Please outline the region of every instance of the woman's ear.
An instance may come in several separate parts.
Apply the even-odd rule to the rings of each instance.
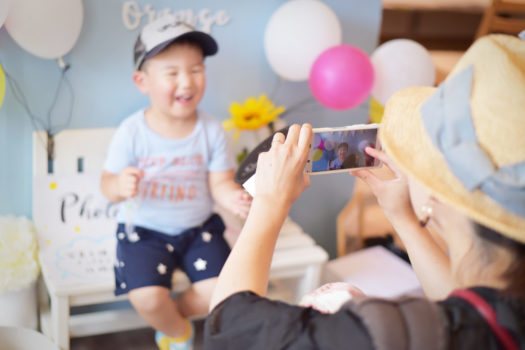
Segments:
[[[147,74],[145,71],[140,70],[136,70],[133,74],[132,79],[138,90],[144,94],[148,94]]]
[[[429,205],[430,205],[434,207],[442,203],[433,195],[429,195],[428,201]]]

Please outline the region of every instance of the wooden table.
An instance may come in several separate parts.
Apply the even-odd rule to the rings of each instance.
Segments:
[[[460,11],[481,13],[490,5],[490,0],[382,0],[383,9],[394,10],[406,10],[429,11]]]

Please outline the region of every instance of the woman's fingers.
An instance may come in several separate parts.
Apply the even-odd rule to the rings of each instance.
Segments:
[[[312,132],[312,127],[311,125],[306,123],[301,127],[299,136],[298,145],[300,152],[307,155],[309,150],[311,140]]]
[[[311,137],[311,127],[308,123],[302,126],[295,124],[290,127],[285,138],[283,134],[277,133],[273,136],[271,149],[267,152],[262,152],[259,156],[256,173],[257,177],[257,194],[265,194],[284,201],[288,204],[294,202],[309,184],[309,178],[304,172],[304,168],[308,154]]]
[[[373,193],[377,195],[377,190],[383,181],[376,176],[369,170],[363,170],[356,170],[351,172],[351,174],[359,178],[369,185],[372,190]]]
[[[277,133],[274,135],[272,143],[277,142],[283,143],[288,145],[297,146],[300,152],[305,152],[309,148],[312,130],[311,124],[306,123],[301,126],[297,124],[294,124],[289,127],[286,137],[281,133]]]
[[[390,161],[384,152],[374,148],[370,147],[366,147],[365,150],[365,152],[371,156],[380,160],[384,162],[384,163],[388,163]]]
[[[285,143],[285,144],[292,145],[297,145],[301,128],[298,124],[294,124],[289,127],[286,138]]]
[[[393,163],[386,153],[380,150],[370,147],[365,147],[365,152],[369,155],[381,161],[389,168],[394,172],[397,177],[401,177],[401,174],[397,168]]]
[[[282,133],[278,132],[274,134],[272,141],[272,148],[275,149],[274,144],[284,144],[292,147],[298,151],[300,161],[306,161],[310,145],[312,130],[311,124],[306,123],[301,126],[294,124],[289,127],[286,137]]]
[[[283,143],[285,141],[285,137],[283,133],[279,132],[278,132],[273,135],[272,145],[275,142],[279,143]]]

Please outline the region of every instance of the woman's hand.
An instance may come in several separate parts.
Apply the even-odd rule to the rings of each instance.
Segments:
[[[368,184],[376,197],[380,206],[391,223],[394,224],[400,220],[413,220],[415,217],[410,200],[410,198],[406,176],[399,171],[385,153],[379,150],[369,147],[364,150],[369,155],[380,160],[389,168],[390,168],[395,175],[395,179],[383,180],[376,176],[372,171],[365,169],[352,171],[351,174],[361,179]]]
[[[281,202],[289,208],[306,188],[310,185],[310,180],[308,175],[304,171],[309,151],[312,129],[311,125],[305,123],[302,127],[296,124],[290,127],[286,137],[281,133],[276,133],[273,139],[271,149],[267,152],[261,153],[258,159],[256,177],[256,198],[268,198],[272,201],[277,202]]]
[[[449,258],[445,253],[436,243],[426,228],[421,227],[411,205],[407,179],[394,165],[385,153],[371,148],[365,148],[367,154],[379,159],[392,170],[396,177],[391,180],[381,180],[369,170],[357,170],[351,173],[360,178],[369,185],[386,215],[404,244],[415,272],[424,290],[427,297],[438,300],[444,298],[455,287],[451,272]]]

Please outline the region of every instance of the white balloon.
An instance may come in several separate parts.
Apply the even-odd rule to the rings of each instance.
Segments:
[[[16,43],[24,49],[34,55],[42,58],[53,59],[61,57],[68,53],[74,45],[79,37],[83,21],[83,8],[81,0],[15,0],[11,5],[5,25],[8,32]]]
[[[371,59],[375,73],[375,79],[371,94],[380,104],[384,106],[388,99],[396,92],[407,87],[420,86],[430,86],[434,85],[436,76],[434,64],[428,51],[420,44],[412,40],[406,39],[396,39],[387,42],[379,46],[372,54]]]
[[[12,0],[1,0],[0,3],[0,27],[2,26],[7,16],[10,7],[11,1]]]
[[[292,0],[283,4],[274,12],[269,21],[265,31],[264,46],[266,55],[271,68],[282,78],[293,81],[303,81],[308,79],[311,68],[316,58],[328,48],[341,44],[342,40],[342,29],[339,21],[332,9],[322,2],[317,0]]]

